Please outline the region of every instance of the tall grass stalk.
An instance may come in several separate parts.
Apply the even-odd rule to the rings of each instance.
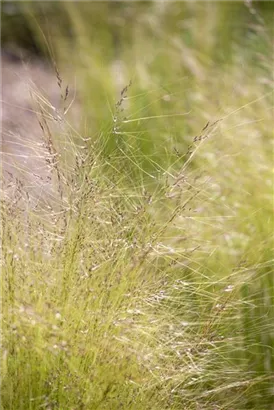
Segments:
[[[36,147],[42,155],[41,167],[33,175],[31,188],[23,176],[9,174],[3,187],[2,198],[2,334],[2,409],[103,409],[268,410],[274,408],[273,311],[273,151],[271,54],[258,51],[251,43],[254,38],[269,51],[267,28],[256,25],[246,43],[250,49],[246,55],[232,42],[229,64],[215,63],[212,43],[208,40],[205,54],[195,26],[203,20],[199,4],[194,27],[190,16],[182,20],[180,5],[158,7],[156,15],[140,5],[126,42],[120,29],[119,58],[105,54],[111,39],[108,23],[97,28],[103,42],[100,46],[92,41],[85,13],[97,7],[105,18],[107,5],[79,6],[75,3],[64,6],[73,31],[73,39],[57,38],[53,45],[58,62],[64,72],[66,63],[63,53],[69,46],[77,51],[78,63],[71,57],[79,91],[77,102],[85,112],[86,123],[71,126],[65,108],[55,107],[41,94],[33,93],[34,105],[40,123],[42,143]],[[201,28],[218,34],[218,8],[210,4],[207,9],[209,26]],[[118,89],[112,74],[114,59],[124,70],[124,88]],[[133,15],[136,6],[129,5],[113,24],[121,28]],[[70,89],[63,86],[63,78],[57,69],[57,82],[62,90],[62,103],[66,108],[70,100]],[[180,23],[188,25],[190,38],[180,36]],[[41,195],[40,185],[45,183],[47,195]],[[191,16],[193,5],[186,6]]]

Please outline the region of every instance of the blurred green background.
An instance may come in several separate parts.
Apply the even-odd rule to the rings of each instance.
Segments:
[[[29,211],[30,251],[26,251],[18,226],[25,231],[25,222],[6,211],[5,252],[7,256],[5,307],[10,302],[15,309],[5,311],[5,372],[3,398],[5,409],[46,409],[205,410],[273,410],[274,339],[273,236],[273,2],[163,2],[10,2],[2,2],[2,51],[17,64],[43,61],[61,95],[57,109],[47,103],[47,87],[42,92],[41,105],[45,123],[61,126],[52,135],[66,194],[60,200],[57,186],[54,198],[61,211],[56,213],[50,202],[44,210],[45,221],[36,210]],[[65,111],[71,101],[75,116]],[[52,246],[52,232],[60,242]],[[29,316],[36,318],[36,326],[29,322]],[[53,328],[60,317],[68,318]],[[49,230],[47,219],[55,222]],[[43,248],[52,253],[44,255]]]

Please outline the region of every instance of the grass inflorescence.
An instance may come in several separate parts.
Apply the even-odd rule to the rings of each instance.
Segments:
[[[254,15],[248,55],[243,55],[237,45],[231,44],[224,32],[223,44],[230,44],[232,49],[226,66],[221,51],[217,65],[211,32],[222,16],[210,3],[207,9],[208,27],[203,27],[207,40],[204,53],[192,17],[193,5],[156,8],[157,13],[138,5],[126,5],[121,15],[114,9],[113,24],[119,36],[116,59],[124,71],[124,86],[117,90],[117,79],[111,77],[114,57],[108,55],[88,37],[87,10],[97,11],[101,17],[111,5],[77,5],[69,3],[63,8],[73,28],[73,40],[56,39],[55,52],[60,61],[54,62],[57,84],[61,91],[60,107],[54,107],[48,99],[32,85],[31,92],[41,136],[27,141],[32,159],[38,158],[34,172],[14,157],[13,168],[6,171],[2,191],[2,409],[71,409],[268,410],[273,408],[273,346],[273,242],[272,103],[271,53],[258,52],[250,43],[254,38],[268,50],[269,44],[267,29]],[[69,46],[78,51],[75,60],[72,52],[73,70],[78,76],[79,95],[76,100],[85,114],[85,121],[73,127],[68,117],[75,98],[61,75],[65,67],[63,53]],[[110,42],[110,23],[96,28],[106,48]],[[192,38],[178,36],[184,20]],[[123,34],[121,27],[130,20],[133,27]],[[201,6],[196,5],[197,21],[202,21]],[[185,7],[187,18],[182,20],[180,7]]]

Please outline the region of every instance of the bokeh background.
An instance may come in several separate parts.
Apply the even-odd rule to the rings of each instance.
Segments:
[[[2,160],[5,179],[2,198],[3,232],[3,316],[2,397],[3,409],[194,410],[274,410],[274,363],[273,188],[273,2],[269,1],[193,1],[19,2],[5,1],[1,3],[2,125]]]

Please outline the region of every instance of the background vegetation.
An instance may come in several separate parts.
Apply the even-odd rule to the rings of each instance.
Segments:
[[[108,409],[265,410],[274,409],[273,252],[273,48],[272,3],[160,2],[75,2],[3,3],[3,47],[26,47],[51,62],[60,92],[60,105],[53,107],[46,94],[34,95],[34,109],[40,122],[43,144],[38,140],[33,149],[44,159],[43,165],[33,173],[32,187],[25,183],[23,169],[20,178],[6,174],[2,194],[2,409]],[[51,194],[37,198],[35,187],[50,184]],[[69,117],[74,105],[80,107],[80,115]]]

